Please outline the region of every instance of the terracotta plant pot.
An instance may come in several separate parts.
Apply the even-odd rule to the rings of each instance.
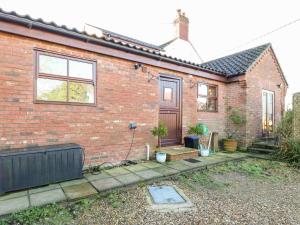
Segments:
[[[238,142],[236,140],[232,139],[225,139],[224,142],[224,147],[225,151],[230,152],[235,152],[237,150],[237,146]]]

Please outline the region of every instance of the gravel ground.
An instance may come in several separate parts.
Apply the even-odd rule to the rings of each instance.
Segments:
[[[216,188],[206,187],[202,185],[195,183],[191,186],[179,179],[162,181],[157,184],[173,184],[180,188],[185,194],[195,205],[197,211],[191,211],[178,213],[160,213],[149,210],[149,204],[145,196],[146,192],[146,187],[137,187],[127,191],[113,194],[94,203],[91,208],[77,218],[74,224],[148,224],[228,224],[257,224],[261,225],[268,224],[281,224],[285,225],[290,224],[300,224],[300,176],[299,171],[290,170],[289,172],[285,167],[285,173],[281,175],[280,179],[271,179],[272,175],[268,174],[265,179],[253,177],[232,171],[221,174],[213,172],[209,173],[213,180],[219,184],[223,184],[222,187]]]

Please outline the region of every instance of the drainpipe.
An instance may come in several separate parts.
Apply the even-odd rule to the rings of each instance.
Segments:
[[[146,160],[149,161],[150,159],[150,145],[148,144],[144,145],[146,146],[146,152],[147,150],[146,154],[147,152],[146,156]]]

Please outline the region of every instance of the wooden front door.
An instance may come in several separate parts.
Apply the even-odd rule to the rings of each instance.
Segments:
[[[182,130],[181,123],[181,79],[175,77],[161,76],[160,79],[160,103],[159,120],[165,124],[168,129],[168,135],[161,140],[162,146],[173,145],[181,144],[181,134]]]

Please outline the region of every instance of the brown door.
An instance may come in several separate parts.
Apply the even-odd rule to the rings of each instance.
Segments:
[[[182,131],[181,124],[181,79],[171,77],[167,77],[161,76],[160,79],[160,109],[159,120],[165,124],[168,129],[168,135],[161,140],[162,146],[173,145],[181,144],[181,129]]]

